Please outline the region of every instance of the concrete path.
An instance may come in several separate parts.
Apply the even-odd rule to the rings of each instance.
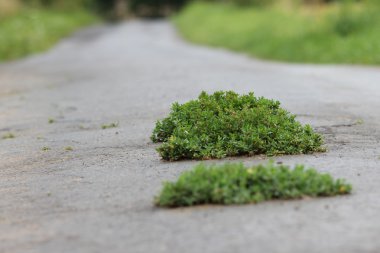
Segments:
[[[49,52],[23,60],[0,65],[0,135],[13,132],[17,138],[0,140],[0,252],[35,252],[39,253],[80,252],[174,252],[211,252],[220,253],[243,252],[336,253],[380,252],[380,68],[367,67],[296,65],[260,61],[225,51],[191,45],[180,40],[167,22],[149,22],[136,21],[112,27],[101,27],[88,29],[63,42]],[[287,164],[304,163],[348,180],[355,186],[352,196],[295,201],[276,201],[253,205],[225,207],[202,207],[168,210],[155,208],[151,201],[160,189],[162,181],[175,179],[182,171],[190,169],[196,162],[190,161],[169,163],[160,160],[149,137],[156,120],[167,115],[172,101],[184,102],[197,96],[203,90],[210,92],[218,90],[234,90],[240,93],[253,91],[258,95],[280,100],[285,108],[298,115],[301,122],[310,123],[324,135],[330,152],[304,156],[287,156],[274,158]],[[248,165],[264,162],[259,156],[208,162],[242,161]],[[119,121],[119,128],[102,130],[101,125]],[[55,119],[55,123],[48,124],[49,117]],[[43,146],[51,149],[42,152]],[[64,150],[70,146],[74,151]]]

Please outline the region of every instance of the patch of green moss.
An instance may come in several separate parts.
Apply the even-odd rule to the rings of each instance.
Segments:
[[[119,126],[119,123],[118,122],[114,122],[109,124],[104,124],[100,127],[104,130],[104,129],[115,128]]]
[[[157,150],[164,160],[224,158],[222,157],[231,156],[265,154],[270,156],[285,154],[301,154],[324,151],[322,135],[314,132],[310,125],[303,125],[296,120],[295,116],[280,107],[280,102],[260,97],[255,97],[253,93],[245,95],[239,95],[231,91],[220,91],[210,95],[205,92],[201,93],[197,100],[193,100],[184,104],[173,103],[169,117],[157,122],[151,138],[153,142],[163,142]]]
[[[2,139],[11,139],[15,138],[15,135],[14,134],[9,132],[9,133],[4,134],[2,137]]]
[[[63,149],[66,151],[73,151],[73,147],[69,146],[67,146]]]
[[[49,147],[45,146],[40,149],[43,151],[49,151],[52,149]]]
[[[248,168],[241,164],[230,164],[207,166],[203,164],[199,164],[192,170],[183,173],[176,182],[165,182],[161,192],[155,199],[155,205],[165,207],[172,207],[189,206],[207,204],[221,204],[225,205],[255,203],[275,199],[298,199],[304,197],[313,197],[332,196],[351,193],[352,186],[341,179],[334,180],[329,174],[322,174],[313,169],[307,169],[302,165],[298,165],[292,170],[288,166],[269,163],[266,165],[259,165]]]

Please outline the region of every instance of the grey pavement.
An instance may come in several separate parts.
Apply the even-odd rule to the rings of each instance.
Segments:
[[[304,253],[335,252],[339,253],[380,252],[380,69],[375,67],[288,64],[257,60],[223,50],[193,45],[181,40],[167,21],[133,21],[114,26],[100,26],[86,29],[65,40],[48,52],[12,62],[0,64],[0,135],[12,132],[17,138],[0,140],[0,252],[34,252],[38,253],[81,252],[174,252],[210,252]],[[149,137],[156,120],[166,116],[173,101],[185,102],[196,97],[203,90],[210,92],[218,90],[233,90],[240,93],[254,91],[257,95],[280,100],[285,108],[296,114],[301,122],[310,124],[325,137],[328,152],[309,155],[274,157],[276,161],[291,165],[302,163],[337,177],[345,178],[353,184],[354,190],[351,196],[290,201],[273,201],[254,205],[232,206],[204,206],[192,208],[162,209],[154,207],[152,199],[160,190],[162,181],[173,180],[182,172],[195,165],[197,161],[165,162],[160,159]],[[248,165],[265,162],[268,158],[255,156],[206,161],[212,163],[240,161]],[[102,130],[101,125],[119,121],[119,127]],[[48,124],[48,118],[56,119],[53,124]],[[64,150],[70,146],[72,151]]]

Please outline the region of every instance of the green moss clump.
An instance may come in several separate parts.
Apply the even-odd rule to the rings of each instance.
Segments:
[[[109,124],[104,124],[100,127],[104,130],[104,129],[115,128],[119,126],[119,123],[118,122],[114,122]]]
[[[335,180],[328,174],[322,174],[313,169],[307,169],[302,165],[298,165],[293,169],[283,165],[277,166],[272,163],[265,165],[260,165],[248,168],[241,164],[228,164],[217,166],[216,165],[208,167],[203,164],[199,164],[192,170],[183,173],[176,182],[166,182],[160,194],[155,199],[155,205],[165,207],[172,207],[189,206],[205,204],[221,204],[225,205],[255,203],[273,199],[298,199],[306,196],[310,197],[331,196],[351,193],[352,186],[341,179]]]
[[[172,106],[171,112],[167,118],[157,122],[151,138],[153,142],[164,142],[157,150],[164,160],[223,158],[229,156],[265,154],[270,156],[284,154],[300,154],[324,151],[322,137],[318,134],[308,125],[304,126],[295,120],[295,116],[280,107],[280,102],[261,97],[257,98],[253,93],[241,96],[231,91],[226,92],[220,91],[210,95],[203,91],[197,100],[193,100],[181,105],[175,102]]]
[[[2,137],[2,139],[11,139],[15,138],[15,135],[14,134],[9,132],[9,133],[4,134]]]

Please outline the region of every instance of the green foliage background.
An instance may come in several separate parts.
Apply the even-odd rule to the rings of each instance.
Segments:
[[[156,15],[163,15],[167,14],[169,9],[173,10],[177,10],[189,2],[194,0],[119,0],[125,2],[130,11],[137,14]],[[102,12],[107,12],[113,9],[118,0],[22,0],[23,4],[46,6],[66,9],[75,8],[88,8]],[[245,6],[263,6],[275,3],[283,0],[203,0],[204,2],[223,3],[230,3]],[[286,1],[308,4],[338,2],[348,1],[346,0],[285,0]]]
[[[70,34],[79,28],[96,22],[99,18],[83,7],[84,1],[64,0],[58,1],[38,0],[40,1],[30,0],[19,1],[5,0],[0,0],[0,61],[15,59],[21,57],[48,49],[64,37]]]
[[[295,7],[288,10],[282,6],[269,6],[264,8],[246,7],[241,7],[234,5],[203,3],[198,2],[188,6],[178,15],[173,19],[182,36],[191,41],[197,43],[205,44],[217,47],[222,47],[252,55],[259,58],[296,62],[328,63],[367,64],[380,64],[380,9],[378,5],[370,2],[360,2],[349,4],[336,4],[315,8]]]
[[[59,8],[60,9],[64,9],[85,8],[92,11],[96,11],[99,13],[109,13],[114,9],[118,2],[124,2],[127,9],[131,12],[138,15],[145,15],[149,16],[166,15],[190,2],[205,2],[229,4],[233,4],[239,6],[266,6],[279,3],[283,3],[299,5],[315,5],[335,3],[340,3],[361,2],[367,4],[380,3],[376,0],[197,0],[199,1],[191,0],[0,0],[1,1],[10,1],[22,3],[23,5],[27,5]]]
[[[155,17],[168,15],[192,2],[173,19],[181,34],[190,41],[244,52],[262,58],[298,62],[339,63],[380,64],[380,14],[380,0],[228,0],[205,0],[201,1],[181,0],[0,0],[0,61],[16,58],[47,49],[63,37],[83,26],[95,22],[97,15],[114,19],[129,15],[151,16]],[[125,5],[117,5],[121,2]]]

